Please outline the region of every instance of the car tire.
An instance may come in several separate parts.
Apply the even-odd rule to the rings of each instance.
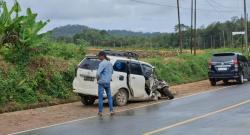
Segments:
[[[163,90],[163,92],[164,96],[169,97],[167,98],[171,100],[174,99],[174,96],[171,92],[166,86]]]
[[[237,83],[240,84],[244,84],[244,75],[241,73],[239,78],[237,79]]]
[[[214,80],[210,80],[211,87],[212,86],[216,86],[216,81]]]
[[[120,89],[115,95],[113,101],[114,99],[114,105],[117,106],[125,106],[127,104],[129,95],[128,96],[128,92],[124,89]]]
[[[85,105],[89,106],[87,105],[93,105],[96,99],[93,97],[92,96],[80,95],[82,104]]]
[[[228,81],[230,80],[224,79],[223,82],[226,86],[227,85],[230,83]]]

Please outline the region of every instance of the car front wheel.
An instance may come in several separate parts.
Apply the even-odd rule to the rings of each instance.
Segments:
[[[170,100],[174,99],[174,96],[171,92],[166,86],[163,90],[164,96],[168,97]]]
[[[128,92],[126,90],[122,89],[120,89],[116,94],[114,97],[114,105],[119,106],[123,106],[127,104],[128,100]]]

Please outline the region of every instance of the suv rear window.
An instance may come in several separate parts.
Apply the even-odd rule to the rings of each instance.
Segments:
[[[79,68],[84,69],[93,70],[97,70],[100,62],[101,62],[99,59],[95,58],[86,58],[86,59],[82,61],[79,67]]]
[[[236,58],[236,55],[232,53],[223,53],[221,54],[214,54],[212,58],[212,62],[224,62],[231,61]]]

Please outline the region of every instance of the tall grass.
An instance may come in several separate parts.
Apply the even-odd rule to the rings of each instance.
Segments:
[[[207,75],[208,69],[207,62],[210,56],[209,54],[203,54],[195,56],[187,54],[183,55],[181,55],[176,57],[170,58],[152,58],[145,60],[152,64],[156,67],[157,75],[162,79],[167,81],[171,84],[178,84],[192,82],[207,79]]]
[[[42,104],[48,105],[49,104],[55,104],[62,101],[66,102],[76,98],[72,91],[72,82],[74,77],[74,73],[75,65],[84,57],[85,53],[85,47],[72,44],[48,43],[41,46],[37,46],[33,49],[37,52],[25,65],[23,64],[19,65],[14,63],[8,62],[7,56],[9,56],[8,50],[10,49],[2,48],[0,57],[0,112],[23,109]]]

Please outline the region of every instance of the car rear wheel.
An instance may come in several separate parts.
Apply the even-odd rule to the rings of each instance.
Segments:
[[[93,105],[96,99],[93,97],[92,96],[80,95],[82,104],[87,105]]]
[[[237,83],[240,84],[244,84],[244,75],[242,73],[238,79],[237,78]]]
[[[225,79],[224,78],[223,82],[226,86],[227,85],[229,80]]]
[[[126,90],[122,89],[120,89],[116,94],[114,97],[114,105],[119,106],[123,106],[127,104],[128,100],[128,92]]]
[[[216,81],[214,80],[210,80],[211,87],[212,86],[216,86]]]

